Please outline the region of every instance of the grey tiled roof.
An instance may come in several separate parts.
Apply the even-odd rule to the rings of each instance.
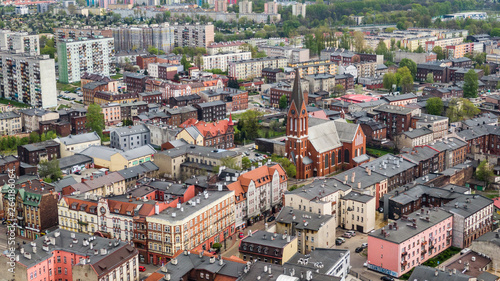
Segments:
[[[390,235],[385,236],[381,233],[382,229],[378,229],[368,235],[371,236],[398,244],[403,242],[428,229],[448,218],[452,217],[452,214],[446,211],[439,208],[431,208],[423,207],[424,215],[429,217],[428,221],[420,218],[421,212],[415,212],[409,215],[408,216],[408,220],[400,219],[396,221],[398,227],[397,231],[394,227],[392,230],[385,228],[385,231]],[[410,220],[414,220],[416,223],[416,228],[407,225],[411,224]],[[429,210],[429,213],[427,214],[426,210]]]
[[[255,232],[250,236],[247,236],[241,240],[240,245],[244,245],[246,243],[261,245],[277,248],[285,248],[289,244],[295,239],[298,239],[294,236],[290,236],[290,242],[287,241],[287,238],[283,239],[283,235],[276,235],[274,238],[276,239],[271,239],[275,234],[275,233],[264,231],[259,230]],[[285,207],[283,208],[289,208]]]
[[[393,95],[389,95],[382,97],[385,99],[390,102],[403,100],[410,99],[414,99],[418,97],[416,95],[412,93],[407,93],[409,94]]]
[[[37,143],[29,144],[22,146],[23,147],[29,151],[36,151],[40,150],[45,149],[48,147],[59,146],[59,143],[58,143],[53,140],[48,140],[46,141],[45,141]]]
[[[467,275],[466,275],[459,272],[450,274],[447,270],[443,271],[436,268],[420,265],[415,267],[409,279],[407,280],[418,281],[440,281],[444,280],[449,281],[468,281],[473,278]]]
[[[318,231],[324,224],[333,219],[333,216],[329,215],[319,215],[315,213],[294,209],[285,205],[279,213],[276,218],[276,222],[279,223],[293,224],[296,229]]]
[[[71,145],[88,142],[100,140],[100,139],[99,135],[95,132],[90,132],[92,133],[88,133],[76,135],[70,135],[66,137],[58,138],[58,140],[62,143],[66,145]]]
[[[405,131],[403,134],[412,139],[413,139],[426,135],[433,134],[433,131],[425,127],[421,127],[423,128],[414,129],[410,131]]]
[[[4,112],[0,113],[0,120],[3,120],[15,118],[19,118],[20,116],[20,115],[12,111],[6,111],[8,112]]]
[[[62,169],[67,169],[72,167],[76,165],[82,165],[87,163],[91,163],[94,162],[92,158],[85,155],[80,154],[76,154],[71,156],[65,157],[59,159],[59,168]]]
[[[297,195],[307,200],[316,200],[334,193],[340,190],[346,191],[352,188],[348,185],[344,185],[341,181],[331,178],[327,179],[322,180],[316,179],[311,183],[301,188],[296,189],[292,191],[286,191],[285,195],[286,194],[292,194]]]
[[[149,133],[149,129],[144,125],[140,124],[142,125],[130,126],[124,127],[120,127],[112,132],[118,134],[119,137],[125,136],[138,134],[145,133]]]
[[[348,256],[350,256],[350,251],[346,249],[334,249],[316,248],[307,255],[299,253],[296,254],[285,263],[285,266],[297,266],[301,268],[305,268],[314,272],[318,270],[320,274],[328,274],[331,269],[341,262]],[[308,263],[306,264],[300,264],[299,262],[300,258],[301,260],[307,259]],[[320,262],[322,266],[317,266]],[[349,261],[349,257],[347,258]]]
[[[389,178],[408,170],[413,168],[417,165],[405,159],[400,156],[396,156],[391,154],[387,154],[367,163],[361,165],[361,167],[366,168],[366,167],[370,168],[373,172],[389,177]]]
[[[153,163],[155,162],[147,161],[136,166],[117,171],[125,180],[153,171],[158,170],[158,166]]]
[[[411,113],[414,109],[400,106],[392,105],[383,105],[379,107],[374,109],[374,111],[386,112],[395,114],[399,114],[406,115]]]
[[[469,194],[471,195],[464,195],[449,202],[442,207],[452,213],[457,214],[461,216],[466,218],[477,213],[479,211],[493,204],[493,200],[485,197],[481,195],[475,195]]]
[[[374,197],[370,195],[363,194],[356,192],[350,192],[341,199],[346,200],[350,200],[363,203],[367,203],[372,200],[374,200],[375,197]]]

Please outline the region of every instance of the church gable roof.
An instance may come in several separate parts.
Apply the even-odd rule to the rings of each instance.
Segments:
[[[321,153],[326,152],[342,146],[337,132],[336,123],[333,121],[329,121],[309,128],[309,140],[312,145],[317,152]]]
[[[348,123],[343,119],[339,119],[334,121],[335,123],[338,135],[341,142],[347,142],[351,143],[353,141],[359,126],[358,124],[354,124]]]

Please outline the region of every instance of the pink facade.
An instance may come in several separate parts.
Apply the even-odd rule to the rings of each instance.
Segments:
[[[84,256],[78,255],[72,253],[61,251],[53,251],[53,257],[46,259],[35,265],[31,267],[27,270],[27,275],[30,281],[62,280],[73,280],[72,275],[72,265],[80,262],[80,258],[85,258]]]
[[[368,236],[368,268],[396,277],[401,276],[420,264],[437,255],[447,248],[451,246],[452,240],[452,236],[453,218],[452,214],[440,209],[425,208],[399,220],[381,229],[377,230]]]

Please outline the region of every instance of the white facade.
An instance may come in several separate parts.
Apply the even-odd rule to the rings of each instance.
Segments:
[[[262,68],[286,68],[288,60],[284,57],[267,57],[269,58],[264,58],[245,60],[233,62],[229,63],[228,71],[228,75],[237,79],[246,79],[260,77],[262,76]]]
[[[2,52],[0,55],[0,72],[2,76],[0,79],[0,96],[36,107],[48,108],[57,106],[56,76],[55,73],[55,63],[54,59],[50,59],[48,55],[36,56],[29,56],[21,54],[13,54]]]
[[[223,71],[227,71],[229,62],[233,62],[243,60],[252,59],[251,52],[240,52],[238,53],[217,54],[215,55],[203,56],[202,59],[203,59],[202,70],[219,69]]]
[[[80,81],[82,75],[84,72],[109,76],[110,74],[110,64],[114,56],[114,38],[97,38],[95,39],[85,39],[75,41],[71,39],[59,42],[57,47],[59,68],[59,80],[64,83],[72,83]]]

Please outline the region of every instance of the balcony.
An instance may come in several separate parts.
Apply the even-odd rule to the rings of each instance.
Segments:
[[[403,257],[407,255],[409,253],[405,251],[406,252],[404,252],[400,255]]]

